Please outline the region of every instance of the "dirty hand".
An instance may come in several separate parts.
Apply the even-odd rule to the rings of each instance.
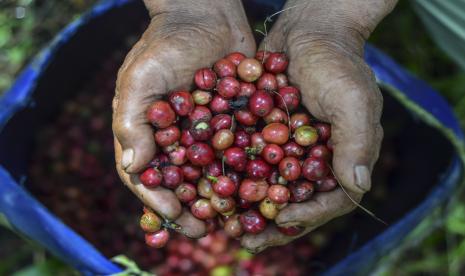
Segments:
[[[119,174],[124,183],[145,204],[167,219],[172,220],[181,225],[183,233],[190,237],[202,237],[205,233],[205,224],[193,217],[189,211],[183,210],[180,203],[173,192],[162,187],[148,189],[141,184],[137,175],[154,157],[156,150],[152,127],[146,119],[146,111],[149,105],[164,94],[174,90],[188,90],[192,84],[195,70],[204,67],[210,67],[213,62],[234,51],[239,51],[249,56],[253,56],[255,49],[255,43],[240,1],[210,1],[206,0],[188,1],[174,0],[170,1],[156,0],[144,0],[152,20],[141,38],[130,51],[118,73],[116,92],[113,102],[113,129],[115,138],[116,165]]]
[[[354,200],[360,201],[364,193],[371,189],[371,171],[378,156],[383,133],[380,123],[380,118],[382,107],[382,97],[370,69],[363,59],[363,49],[365,41],[381,19],[393,9],[396,1],[392,0],[365,1],[361,0],[289,0],[272,29],[260,47],[270,51],[284,51],[290,59],[288,70],[289,81],[301,89],[303,103],[314,116],[320,120],[331,123],[332,129],[332,142],[334,146],[333,166],[336,177]],[[318,194],[307,202],[290,204],[282,210],[275,220],[278,226],[301,226],[305,229],[299,237],[334,218],[349,212],[356,207],[340,188],[331,192]],[[259,252],[267,247],[285,244],[298,237],[285,236],[271,226],[258,235],[245,235],[241,241],[243,246],[254,252]]]

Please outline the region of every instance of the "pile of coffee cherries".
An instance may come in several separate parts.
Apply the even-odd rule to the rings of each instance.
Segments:
[[[221,225],[229,236],[237,238],[245,233],[258,234],[264,230],[268,222],[273,220],[289,202],[296,203],[310,199],[314,193],[330,191],[337,186],[337,181],[331,173],[332,146],[328,142],[331,135],[330,125],[316,121],[301,104],[301,93],[296,87],[289,85],[285,72],[288,64],[288,59],[285,54],[259,51],[254,59],[236,51],[217,61],[212,68],[202,68],[196,71],[194,81],[197,88],[193,91],[171,91],[165,99],[155,101],[147,110],[147,118],[154,127],[154,138],[159,151],[146,170],[140,174],[140,180],[145,187],[153,188],[161,185],[174,191],[181,202],[190,208],[192,215],[207,222],[211,230]],[[146,233],[145,238],[148,245],[156,248],[163,247],[169,239],[169,232],[161,218],[152,211],[146,208],[139,224]],[[277,228],[286,235],[297,235],[303,230],[297,227]]]
[[[271,248],[265,252],[253,255],[241,248],[239,242],[231,239],[226,235],[224,231],[219,230],[197,240],[193,240],[179,234],[174,234],[165,248],[153,252],[163,252],[163,261],[157,263],[152,271],[157,275],[162,276],[180,276],[187,275],[192,276],[215,275],[222,275],[226,276],[235,275],[245,276],[260,275],[281,275],[285,276],[312,275],[316,272],[312,263],[318,250],[314,243],[308,237],[300,239],[298,243],[293,243],[277,248]]]

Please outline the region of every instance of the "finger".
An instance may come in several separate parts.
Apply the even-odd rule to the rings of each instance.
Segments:
[[[269,225],[264,231],[258,234],[248,234],[244,235],[241,239],[241,245],[249,251],[253,253],[258,253],[262,251],[268,247],[275,246],[283,245],[288,243],[293,240],[298,238],[310,232],[314,228],[307,228],[301,233],[295,236],[289,236],[285,235],[278,231],[275,225]]]
[[[113,130],[116,137],[121,144],[123,150],[121,159],[116,160],[127,173],[136,173],[143,169],[146,165],[153,158],[156,148],[153,136],[153,129],[146,117],[146,111],[149,106],[156,98],[165,93],[165,82],[160,76],[158,72],[159,64],[152,58],[144,58],[144,53],[140,54],[136,56],[130,54],[118,74],[116,93],[113,103]]]
[[[342,83],[338,88],[343,92],[334,92],[336,97],[340,97],[338,101],[330,100],[325,104],[323,99],[322,106],[328,106],[332,105],[337,107],[333,108],[330,115],[332,127],[332,141],[334,148],[333,164],[335,173],[342,185],[353,192],[360,193],[368,192],[371,188],[371,173],[374,165],[379,156],[379,152],[383,135],[383,131],[380,122],[382,102],[382,97],[374,79],[364,79],[362,78],[347,82],[346,84]]]
[[[282,52],[284,47],[283,47],[285,39],[283,32],[277,31],[273,31],[275,30],[279,30],[279,26],[275,26],[281,24],[281,20],[278,20],[272,30],[264,37],[262,42],[260,44],[258,50],[274,52]]]
[[[281,211],[275,219],[276,224],[283,227],[295,226],[310,227],[315,228],[335,218],[345,214],[353,210],[356,206],[342,190],[339,188],[330,192],[322,193],[317,193],[313,198],[306,202],[289,204],[288,206]],[[350,195],[355,201],[359,202],[361,199],[361,194],[355,193],[350,193]]]
[[[382,96],[377,86],[373,75],[367,65],[356,57],[347,58],[343,56],[336,55],[331,58],[326,57],[324,63],[320,65],[318,70],[312,70],[298,77],[303,95],[303,103],[316,118],[331,123],[332,132],[331,141],[334,147],[333,166],[336,176],[343,186],[354,193],[364,193],[371,189],[371,171],[378,157],[383,133],[380,123],[382,104]]]
[[[116,162],[117,170],[121,179],[124,183],[143,203],[168,220],[173,220],[179,217],[182,211],[181,205],[175,194],[171,191],[163,187],[147,188],[141,183],[137,175],[130,175],[123,170],[119,162]],[[115,139],[115,156],[118,161],[121,157],[122,153],[122,148],[117,139]]]
[[[207,231],[206,227],[205,222],[202,221],[194,217],[190,211],[188,209],[184,209],[182,213],[174,222],[181,226],[181,228],[179,232],[191,238],[199,238],[204,237]]]

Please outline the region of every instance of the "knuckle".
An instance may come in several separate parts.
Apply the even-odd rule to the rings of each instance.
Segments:
[[[129,124],[124,123],[124,119],[121,119],[121,116],[116,116],[116,119],[113,120],[112,125],[112,129],[116,137],[120,138],[123,137],[131,132],[131,128],[132,129]]]

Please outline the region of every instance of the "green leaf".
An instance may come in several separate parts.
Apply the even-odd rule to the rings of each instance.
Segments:
[[[119,264],[125,268],[125,270],[119,273],[113,274],[113,276],[127,276],[131,275],[148,276],[155,275],[141,270],[134,261],[123,255],[119,255],[112,258],[112,261],[118,264]]]
[[[4,214],[0,213],[0,225],[3,226],[8,229],[12,230],[12,227],[8,220]]]
[[[414,8],[437,44],[460,66],[465,70],[465,17],[463,16],[465,13],[465,1],[461,0],[447,0],[443,1],[425,0],[417,0],[413,2]]]
[[[56,259],[52,258],[53,259],[48,259],[40,263],[28,266],[12,274],[12,276],[31,276],[54,275],[77,275],[77,273],[69,267]]]

